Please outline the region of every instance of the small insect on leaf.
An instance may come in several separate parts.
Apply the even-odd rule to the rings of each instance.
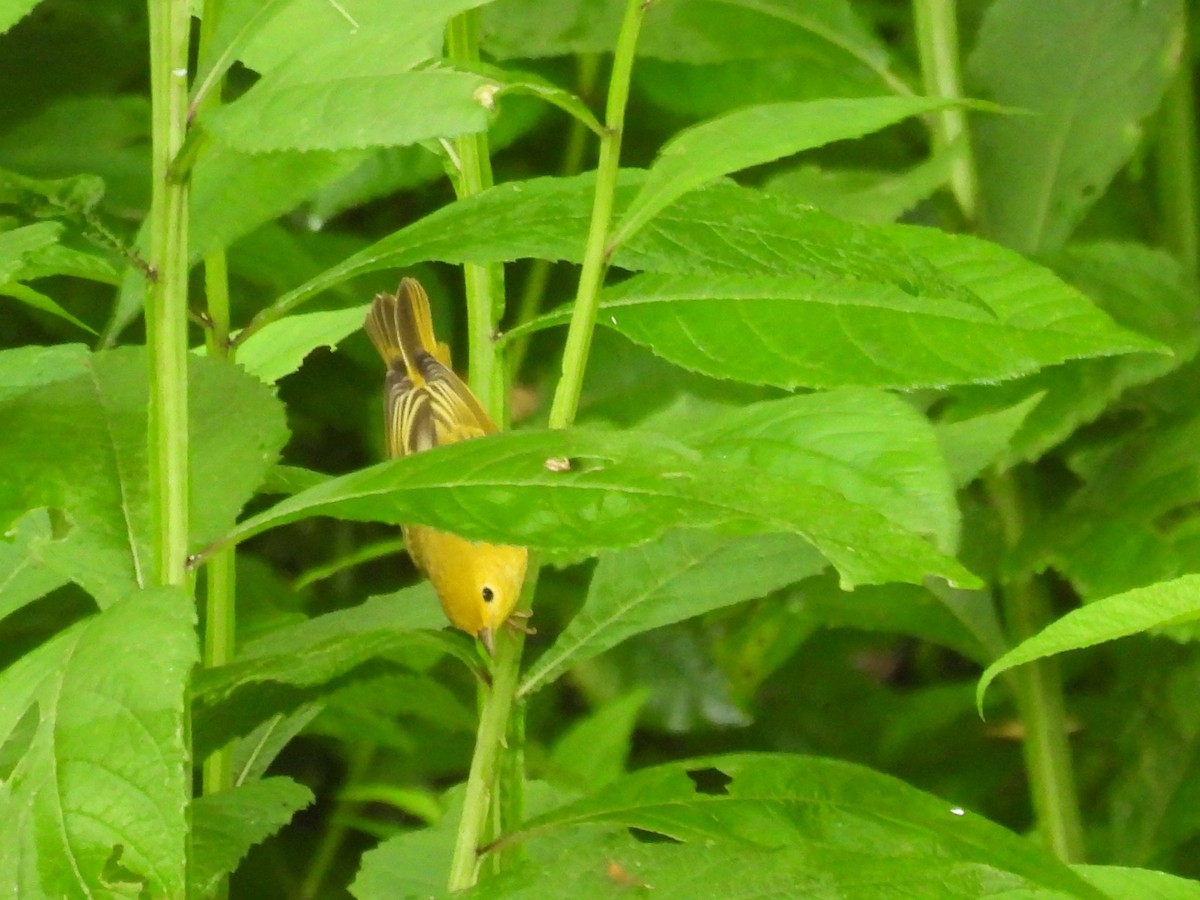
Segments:
[[[555,472],[566,472],[571,470],[571,461],[566,457],[552,457],[545,460],[544,466],[548,471]]]
[[[609,859],[606,865],[606,875],[610,880],[619,885],[625,887],[636,887],[648,889],[652,889],[652,886],[628,872],[617,860]]]

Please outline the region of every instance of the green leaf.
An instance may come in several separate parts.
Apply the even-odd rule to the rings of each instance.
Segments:
[[[166,897],[183,895],[187,799],[190,794],[189,749],[183,744],[185,683],[197,656],[191,600],[178,588],[136,592],[102,613],[80,622],[21,658],[0,675],[0,742],[26,741],[19,762],[0,787],[0,881],[26,897],[94,896],[107,891],[106,869],[114,862],[147,894]]]
[[[272,777],[239,785],[232,789],[195,798],[191,804],[192,841],[189,876],[190,894],[199,897],[209,896],[227,875],[233,872],[252,846],[262,842],[288,824],[296,812],[310,805],[315,798],[309,789],[287,777]]]
[[[964,487],[985,471],[989,467],[1007,458],[1014,436],[1045,395],[1038,393],[1022,401],[993,413],[986,413],[958,420],[939,423],[936,427],[937,436],[955,486]]]
[[[54,539],[54,520],[45,509],[28,513],[20,519],[0,538],[0,619],[23,607],[28,603],[67,583],[66,576],[43,565],[39,559],[41,545]]]
[[[32,11],[38,4],[39,0],[1,0],[0,5],[0,34],[6,32]]]
[[[674,433],[704,453],[767,475],[799,479],[837,491],[850,500],[879,511],[907,529],[936,536],[941,547],[949,552],[957,543],[958,519],[951,487],[928,422],[902,400],[882,392],[843,390],[768,401],[704,416],[703,421],[669,421],[668,426],[650,425]],[[528,674],[520,692],[529,694],[573,666],[633,635],[715,609],[763,596],[823,570],[825,562],[802,543],[788,534],[741,538],[691,532],[672,533],[656,544],[624,550],[602,557],[582,610]]]
[[[420,897],[441,898],[450,896],[445,884],[453,855],[457,829],[462,807],[462,787],[449,791],[445,801],[447,811],[435,826],[402,833],[387,840],[363,854],[361,865],[349,890],[356,900],[384,900],[400,897]]]
[[[15,204],[28,214],[40,218],[65,218],[76,221],[81,221],[98,206],[104,195],[105,185],[98,176],[87,174],[58,179],[34,179],[12,172],[0,171],[0,203]]]
[[[256,782],[264,778],[269,767],[289,743],[307,727],[322,710],[320,701],[303,705],[290,714],[277,714],[268,719],[243,738],[233,743],[231,750],[233,778],[236,784]]]
[[[90,280],[112,286],[120,285],[122,276],[115,263],[109,257],[83,251],[60,244],[52,244],[27,256],[15,278],[23,282],[58,275],[63,275]]]
[[[948,474],[938,452],[937,442],[929,422],[906,401],[882,391],[843,389],[748,404],[676,426],[672,433],[680,434],[689,445],[725,461],[743,464],[776,476],[801,478],[834,490],[853,501],[871,507],[912,531],[932,536],[941,550],[953,553],[958,541],[959,515]]]
[[[626,209],[609,238],[610,248],[624,243],[658,213],[683,195],[724,175],[836,141],[857,138],[914,115],[926,113],[947,105],[944,100],[915,97],[879,97],[858,99],[835,99],[769,104],[741,109],[682,131],[662,148],[638,194]]]
[[[977,688],[977,704],[981,705],[983,696],[991,682],[1000,674],[1019,665],[1070,650],[1084,648],[1178,622],[1189,621],[1200,616],[1200,575],[1187,575],[1177,579],[1140,588],[1090,603],[1063,616],[998,659],[983,673]]]
[[[1003,466],[1036,459],[1071,435],[1076,429],[1102,415],[1129,388],[1158,379],[1193,359],[1200,345],[1200,333],[1193,326],[1196,292],[1194,280],[1170,254],[1141,245],[1108,241],[1070,246],[1051,260],[1055,270],[1124,328],[1135,331],[1168,347],[1174,354],[1138,354],[1119,358],[1076,361],[1037,373],[1008,384],[957,390],[955,416],[970,416],[1022,402],[1043,391],[1045,398],[1035,407],[1013,439],[1009,451],[1000,459]]]
[[[849,279],[895,286],[910,294],[929,294],[976,304],[978,299],[939,273],[930,263],[891,240],[892,232],[841,221],[812,209],[803,202],[724,182],[684,196],[616,253],[615,265],[623,269],[686,273],[694,276],[739,273],[777,277],[800,275],[830,283]],[[586,239],[595,175],[591,173],[568,178],[541,178],[505,183],[442,208],[406,228],[375,243],[279,298],[275,304],[286,308],[357,275],[388,268],[401,268],[425,261],[488,263],[530,258],[580,262]],[[620,172],[617,194],[617,209],[628,203],[646,175],[637,169]]]
[[[264,25],[244,52],[248,63],[265,71],[264,76],[239,99],[204,113],[198,121],[228,146],[251,153],[291,150],[342,150],[408,144],[485,130],[488,124],[487,111],[477,92],[495,85],[489,78],[441,67],[417,67],[436,57],[445,23],[455,13],[481,4],[484,0],[444,0],[434,4],[403,0],[386,14],[371,2],[351,22],[330,20],[330,10],[292,10],[306,4],[293,4]],[[323,30],[308,44],[302,43],[302,34],[324,21]],[[255,54],[272,45],[269,63],[255,62]]]
[[[483,97],[495,89],[495,83],[481,76],[445,68],[430,68],[422,70],[358,77],[352,80],[276,86],[264,79],[239,100],[215,110],[203,120],[206,127],[233,148],[247,152],[355,150],[372,147],[406,145],[484,131],[489,123]]]
[[[147,371],[144,350],[131,348],[85,356],[73,349],[41,357],[42,386],[30,389],[30,375],[20,372],[0,392],[0,414],[7,439],[0,445],[0,465],[10,475],[0,483],[0,527],[6,527],[24,512],[43,507],[61,511],[64,518],[63,539],[42,544],[39,556],[48,568],[77,582],[105,607],[144,583],[151,556],[146,457]],[[269,389],[231,364],[192,358],[189,396],[191,476],[190,534],[196,550],[227,529],[263,479],[287,437],[282,409]],[[0,363],[0,383],[7,372],[39,355],[36,351],[18,350],[0,353],[0,360],[12,360],[13,368]],[[60,359],[70,378],[49,371]]]
[[[648,8],[638,45],[638,60],[672,60],[704,65],[709,72],[720,62],[746,59],[776,62],[775,70],[799,69],[798,60],[803,60],[806,79],[794,79],[801,87],[818,72],[861,85],[863,90],[875,93],[895,80],[888,75],[888,49],[875,37],[846,0],[827,0],[798,7],[787,0],[691,0],[687,3],[658,3]],[[613,51],[620,22],[620,3],[591,0],[500,0],[483,8],[481,16],[482,44],[491,56],[500,59],[607,53]]]
[[[469,708],[455,691],[432,678],[429,672],[394,671],[375,677],[352,680],[328,694],[321,701],[322,711],[308,730],[311,734],[328,736],[346,742],[368,741],[381,749],[392,748],[410,756],[421,757],[421,741],[431,739],[431,733],[458,733],[464,738],[474,735],[477,725],[477,715],[473,706]],[[449,770],[455,763],[449,760],[431,763],[427,768],[438,771]]]
[[[720,897],[724,900],[759,900],[764,897],[798,897],[846,900],[874,900],[882,896],[920,897],[924,900],[957,900],[992,897],[1014,900],[1028,896],[1063,898],[1068,894],[1042,891],[1023,878],[981,864],[921,855],[840,847],[797,847],[766,850],[713,841],[707,845],[641,841],[624,831],[587,827],[554,841],[529,862],[462,894],[464,900],[519,898],[523,900],[551,900],[566,895],[581,898],[610,898],[645,894],[660,900],[688,900],[695,897]]]
[[[613,434],[577,431],[507,433],[441,447],[336,478],[289,498],[238,526],[222,543],[238,542],[273,527],[316,515],[434,526],[474,539],[501,541],[550,550],[592,550],[643,543],[672,527],[725,527],[801,534],[839,568],[846,584],[922,578],[931,573],[970,583],[974,576],[921,540],[870,509],[850,502],[834,491],[796,479],[774,478],[744,467],[703,460],[682,445],[648,433]],[[564,456],[575,461],[570,472],[555,471],[545,463]]]
[[[1029,115],[977,116],[971,128],[982,193],[980,205],[985,234],[1009,246],[1030,253],[1058,250],[1140,143],[1142,120],[1155,110],[1178,65],[1183,32],[1183,4],[1175,0],[1096,4],[1087,0],[1071,0],[1049,6],[1039,0],[999,0],[989,6],[981,24],[977,44],[968,61],[966,92],[1005,106],[1030,111]]]
[[[625,773],[633,732],[636,726],[639,713],[649,697],[649,690],[638,689],[608,703],[575,722],[566,733],[559,737],[551,750],[549,764],[551,780],[571,787],[595,790],[616,779]]]
[[[435,658],[449,651],[472,663],[469,644],[433,630],[446,624],[431,587],[424,583],[393,595],[373,598],[357,607],[325,614],[298,624],[283,627],[246,644],[231,663],[198,673],[193,684],[195,711],[193,719],[194,737],[198,756],[217,749],[233,738],[247,733],[274,714],[285,713],[353,681],[406,667],[406,661]]]
[[[560,109],[588,128],[596,136],[605,136],[604,127],[587,106],[578,96],[533,73],[509,71],[494,66],[474,65],[470,69],[492,79],[496,84],[495,97],[502,97],[508,95],[533,97]]]
[[[289,212],[331,183],[349,174],[368,157],[364,151],[244,152],[215,143],[202,154],[194,169],[189,196],[189,256],[194,260],[227,247],[259,226]]]
[[[115,25],[110,17],[102,30],[86,26],[89,36],[57,34],[51,41],[75,40],[77,47],[90,37],[92,50],[78,61],[88,66],[89,90],[84,96],[71,92],[41,104],[0,133],[0,166],[28,176],[56,179],[66,173],[89,173],[59,180],[39,181],[7,173],[0,177],[0,197],[10,197],[14,187],[28,192],[14,200],[32,214],[68,217],[93,210],[104,196],[109,210],[142,211],[150,202],[150,185],[146,176],[150,162],[150,97],[146,94],[105,93],[100,81],[120,72],[120,64],[103,73],[98,69],[106,64],[102,57],[126,52],[111,32],[103,36],[95,33]],[[71,210],[60,201],[73,196],[76,202]],[[144,45],[144,36],[128,49]],[[106,15],[97,9],[97,17]]]
[[[687,3],[659,3],[649,7],[638,44],[637,84],[639,92],[660,108],[679,114],[684,121],[702,120],[739,107],[770,102],[913,93],[903,80],[890,72],[891,51],[863,20],[848,0],[828,0],[800,5],[781,0],[693,0]]]
[[[1002,296],[988,296],[994,316],[959,300],[908,292],[889,284],[790,277],[640,275],[605,290],[598,320],[674,363],[709,376],[788,388],[854,385],[910,389],[1009,378],[1074,357],[1157,350],[1160,345],[1120,329],[1076,293],[1047,273],[992,245],[976,242],[966,249],[976,270],[1004,266],[1011,271]],[[568,311],[543,316],[531,328],[566,322]]]
[[[798,301],[808,299],[804,321],[824,326],[821,336],[842,349],[858,340],[899,358],[863,359],[862,347],[849,346],[845,363],[832,348],[823,358],[820,345],[807,336],[761,362],[782,383],[940,385],[955,381],[993,381],[1077,357],[1137,351],[1161,352],[1160,345],[1118,328],[1078,291],[1016,254],[983,241],[914,227],[869,227],[842,222],[793,200],[723,183],[682,198],[616,254],[615,265],[629,269],[677,273],[679,279],[637,280],[612,288],[608,297],[635,302],[625,295],[636,288],[679,285],[689,304],[707,309],[710,324],[731,299],[713,287],[723,284],[749,295],[742,307],[762,310],[764,330],[782,317],[794,332]],[[384,268],[410,266],[426,260],[483,263],[530,257],[579,261],[585,237],[592,176],[508,183],[448,206],[364,250],[278,299],[284,309],[354,276]],[[758,359],[739,345],[725,354],[721,366],[753,367]],[[914,314],[934,331],[913,340],[896,331],[909,328]],[[617,198],[622,203],[642,176],[627,172]],[[561,314],[550,314],[533,328],[561,321]],[[686,336],[672,334],[670,344],[687,344]],[[779,371],[792,356],[799,360],[789,371]],[[762,336],[754,334],[753,346],[764,344]],[[611,311],[599,320],[611,326]]]
[[[9,281],[22,269],[28,256],[57,242],[64,227],[55,221],[38,223],[0,232],[0,283]]]
[[[983,626],[944,598],[923,587],[904,584],[861,586],[848,593],[839,589],[835,579],[822,575],[797,584],[777,600],[782,604],[794,603],[809,620],[826,628],[839,628],[911,637],[953,649],[968,658],[985,663],[995,657],[984,635]],[[981,609],[986,599],[976,595],[974,606]]]
[[[94,335],[98,333],[92,328],[65,310],[56,302],[44,294],[22,284],[9,282],[0,284],[0,295],[6,295],[30,307],[50,314],[69,322]]]
[[[891,80],[887,73],[889,49],[876,36],[848,0],[825,0],[799,7],[787,0],[695,0],[686,4],[668,3],[649,7],[638,47],[639,57],[686,62],[701,65],[742,58],[771,58],[795,56],[805,58],[813,68],[857,69],[856,76],[863,78],[862,72],[871,72],[881,87]]]
[[[609,824],[642,829],[705,848],[734,845],[739,849],[796,853],[813,863],[832,858],[844,864],[848,854],[865,854],[878,860],[937,859],[939,867],[955,864],[984,865],[1025,878],[1039,886],[1087,897],[1103,896],[1036,845],[980,817],[882,774],[846,762],[783,754],[746,754],[694,759],[652,767],[624,777],[588,797],[533,818],[508,837],[510,841],[592,824]],[[754,867],[749,865],[736,873],[741,879]],[[879,881],[868,880],[877,891]]]
[[[353,48],[358,47],[363,56],[386,56],[390,47],[398,60],[413,47],[421,48],[426,59],[436,55],[442,46],[445,23],[454,15],[483,4],[487,0],[340,0],[335,3],[292,2],[258,29],[239,54],[241,61],[255,71],[265,73],[285,67],[288,77],[310,76],[315,79],[336,75],[338,62],[346,57],[348,74],[380,65],[378,58],[353,59]]]
[[[570,667],[586,661],[634,635],[767,594],[823,570],[826,561],[798,536],[785,534],[739,537],[692,531],[674,531],[655,542],[601,556],[583,606],[557,640],[530,668],[518,692],[525,696],[551,683]]]
[[[1180,877],[1166,872],[1114,866],[1077,865],[1072,868],[1091,884],[1100,889],[1112,900],[1197,900],[1200,896],[1200,882]]]
[[[6,404],[34,388],[79,377],[86,373],[90,357],[88,350],[83,344],[64,344],[49,347],[29,345],[23,347],[7,349],[0,353],[0,404]]]
[[[1200,655],[1194,642],[1179,648],[1164,645],[1163,640],[1152,640],[1130,650],[1135,651],[1119,660],[1121,668],[1130,672],[1135,682],[1130,698],[1132,711],[1120,729],[1117,756],[1121,762],[1107,791],[1111,862],[1124,865],[1149,867],[1169,860],[1176,851],[1184,853],[1200,831],[1200,817],[1194,797],[1200,771],[1200,702],[1193,688],[1200,675]]]
[[[289,0],[231,0],[205,12],[215,11],[218,17],[215,25],[205,20],[210,36],[203,44],[203,54],[198,61],[192,97],[193,105],[198,94],[208,92],[226,73],[230,67],[239,57],[244,47],[285,8],[303,7]]]
[[[294,315],[272,323],[250,337],[238,347],[237,362],[250,373],[270,385],[299,369],[306,357],[314,350],[322,346],[333,349],[343,340],[360,329],[366,317],[367,306],[348,309]]]
[[[804,165],[770,178],[763,186],[766,191],[794,196],[824,211],[842,218],[877,224],[893,223],[933,194],[948,181],[957,150],[946,149],[904,172],[835,169]]]

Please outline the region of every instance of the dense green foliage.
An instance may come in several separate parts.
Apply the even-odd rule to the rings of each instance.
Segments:
[[[0,892],[23,897],[482,897],[1200,897],[1200,579],[1200,226],[1189,10],[1182,0],[912,0],[345,0],[0,0],[1,82],[0,176]],[[368,302],[407,274],[426,283],[439,330],[505,433],[383,462],[382,367],[360,329]],[[446,625],[433,593],[401,551],[398,525],[412,522],[531,548],[530,633],[504,629],[494,655]]]

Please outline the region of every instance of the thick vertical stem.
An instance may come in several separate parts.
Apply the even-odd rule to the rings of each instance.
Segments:
[[[183,144],[186,128],[189,20],[187,0],[150,0],[152,115],[152,199],[150,215],[150,261],[156,275],[150,285],[146,308],[150,387],[149,443],[151,512],[156,554],[155,582],[167,585],[186,584],[188,506],[187,281],[187,183],[173,183],[168,176],[169,166]]]
[[[956,0],[914,0],[913,5],[924,90],[928,96],[955,99],[962,97],[956,13]],[[977,213],[978,188],[972,153],[970,147],[966,113],[962,108],[950,107],[930,115],[930,123],[935,149],[957,148],[951,166],[950,182],[952,191],[965,219],[973,222]]]
[[[1057,660],[1048,657],[1017,668],[1012,674],[1018,710],[1025,732],[1023,747],[1033,808],[1046,843],[1057,856],[1068,863],[1084,862],[1083,833],[1069,741],[1062,682]],[[1041,581],[1024,577],[1003,587],[1004,612],[1011,639],[1014,644],[1038,632],[1053,620]],[[1000,475],[989,484],[992,503],[999,517],[1008,547],[1015,547],[1021,535],[1023,522],[1017,490],[1011,475]]]
[[[150,583],[187,588],[190,581],[186,570],[189,513],[187,331],[187,184],[169,179],[170,165],[183,144],[186,130],[188,55],[190,19],[187,0],[149,0],[150,73],[152,108],[152,200],[148,224],[152,273],[145,305],[149,388],[148,433],[147,437],[150,510],[154,558]],[[190,774],[192,767],[190,706],[184,696],[182,722],[184,771]],[[180,861],[186,883],[192,857],[190,827]]]
[[[502,425],[507,421],[507,398],[503,373],[496,349],[495,336],[504,308],[503,269],[499,264],[465,264],[464,273],[468,311],[469,386],[495,420]],[[487,131],[459,136],[455,141],[460,174],[455,186],[460,198],[474,195],[492,186],[493,180]],[[448,57],[453,61],[470,64],[479,60],[478,35],[478,10],[470,9],[456,16],[448,23],[446,39]]]
[[[1024,728],[1023,750],[1033,806],[1045,842],[1059,858],[1068,863],[1082,863],[1084,859],[1083,834],[1068,733],[1061,675],[1057,660],[1048,658],[1021,667],[1013,672],[1019,710]],[[1026,581],[1006,588],[1004,593],[1006,618],[1014,642],[1019,642],[1037,633],[1053,620],[1040,581]]]
[[[1195,273],[1200,262],[1200,214],[1197,209],[1197,159],[1194,91],[1190,44],[1185,27],[1180,67],[1163,100],[1159,121],[1159,135],[1155,146],[1157,167],[1157,183],[1163,243],[1171,250],[1190,273]]]

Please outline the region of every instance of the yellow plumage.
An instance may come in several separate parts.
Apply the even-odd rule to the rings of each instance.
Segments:
[[[448,348],[435,340],[427,294],[415,279],[404,278],[396,294],[379,294],[374,300],[364,327],[388,367],[385,404],[387,449],[392,459],[435,447],[496,432],[497,427],[463,381],[451,369]],[[447,617],[457,627],[479,637],[490,650],[495,630],[510,616],[518,600],[526,571],[527,551],[523,548],[469,541],[451,533],[416,525],[403,528],[409,554],[435,587]]]

